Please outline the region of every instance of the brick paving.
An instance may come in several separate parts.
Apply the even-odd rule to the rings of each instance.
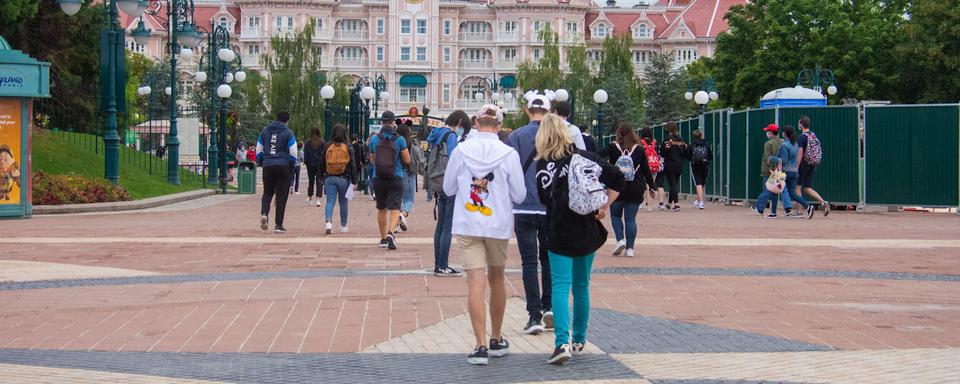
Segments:
[[[637,258],[614,258],[603,249],[596,262],[592,286],[591,354],[561,368],[544,365],[553,335],[526,336],[519,332],[525,319],[517,249],[511,246],[507,290],[510,298],[504,332],[514,345],[514,353],[484,369],[464,364],[472,340],[465,305],[465,279],[432,277],[432,213],[421,195],[411,219],[412,231],[399,236],[400,251],[389,252],[375,248],[375,211],[365,195],[352,202],[350,234],[322,235],[322,208],[305,206],[302,195],[291,197],[285,234],[263,233],[256,226],[258,196],[217,196],[139,212],[65,215],[13,222],[0,246],[0,350],[0,376],[17,382],[189,382],[194,379],[227,382],[445,382],[471,380],[497,382],[555,382],[572,381],[678,383],[960,382],[955,362],[960,360],[960,257],[960,224],[955,215],[832,213],[828,219],[774,221],[783,230],[770,233],[771,222],[751,215],[743,208],[711,205],[702,211],[640,213]],[[39,375],[36,367],[48,367],[47,376]]]

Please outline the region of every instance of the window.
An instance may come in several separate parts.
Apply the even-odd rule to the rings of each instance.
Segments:
[[[504,30],[503,28],[504,32],[516,32],[518,23],[517,21],[507,21],[503,24]]]
[[[410,47],[401,47],[400,50],[400,60],[403,61],[410,61],[411,54],[411,50]]]
[[[359,47],[343,47],[340,52],[340,57],[342,58],[354,60],[359,60],[363,58],[363,49]]]
[[[323,47],[318,46],[314,48],[315,53],[318,58],[322,58],[323,54]],[[257,53],[259,53],[259,46],[257,46],[257,50],[256,48]]]
[[[540,58],[540,50],[539,48],[535,48],[533,51],[533,57],[535,60],[539,60]]]
[[[451,48],[449,47],[443,47],[443,59],[444,63],[450,63],[451,61]]]
[[[534,24],[534,30],[535,32],[539,32],[541,30],[542,26],[542,22],[540,21],[535,21]]]
[[[219,25],[226,28],[228,25],[229,24],[227,18],[222,16],[222,17],[219,18]]]
[[[462,51],[463,59],[469,62],[477,62],[486,61],[488,58],[487,50],[483,49],[467,49]]]
[[[686,48],[684,49],[678,49],[676,52],[676,62],[681,65],[685,65],[693,62],[697,60],[697,48]]]
[[[452,21],[450,20],[444,20],[443,25],[443,31],[444,35],[450,35],[452,32]]]
[[[376,59],[379,63],[384,61],[384,47],[382,46],[377,46],[376,49]]]
[[[322,18],[313,17],[312,19],[314,23],[316,31],[320,31],[324,29],[324,25],[323,20]]]
[[[468,84],[463,85],[461,97],[466,100],[475,100],[475,94],[484,90],[479,84]]]
[[[607,36],[608,32],[607,27],[605,23],[599,23],[595,29],[595,33],[596,37],[600,38],[604,38]]]
[[[648,51],[634,51],[633,54],[633,60],[635,64],[647,64],[649,61],[651,53]]]
[[[579,33],[579,26],[577,22],[567,22],[567,33],[570,34],[574,34]]]
[[[252,55],[251,56],[255,55],[259,55],[260,51],[260,49],[259,45],[249,45],[248,48],[248,55]]]
[[[362,20],[354,19],[344,19],[339,22],[339,27],[338,27],[340,31],[359,32],[364,29],[364,24]]]
[[[427,20],[423,19],[419,19],[416,21],[417,29],[417,34],[427,34]]]
[[[596,51],[588,51],[588,58],[593,61],[602,61],[603,57],[603,53],[602,51],[598,51],[594,50]]]
[[[399,101],[403,103],[410,103],[421,102],[426,101],[426,88],[419,87],[415,88],[409,87],[400,87],[400,92]]]
[[[645,24],[639,24],[633,31],[633,37],[638,38],[648,38],[652,37],[652,30]]]
[[[403,34],[410,34],[411,32],[411,20],[409,19],[402,19],[400,22],[400,33]]]
[[[511,60],[511,61],[516,59],[517,55],[517,49],[515,48],[510,48],[508,49],[504,49],[503,51],[503,55],[504,59]]]
[[[443,84],[442,89],[442,99],[444,103],[449,103],[450,101],[451,92],[450,85],[448,84]]]
[[[260,26],[260,17],[249,17],[248,20],[248,27],[252,28],[256,28]]]
[[[376,20],[376,33],[381,35],[385,33],[385,20],[381,18]]]
[[[287,29],[290,30],[294,29],[294,17],[287,17]]]
[[[423,62],[427,61],[427,48],[425,47],[417,47],[416,50],[416,61]]]

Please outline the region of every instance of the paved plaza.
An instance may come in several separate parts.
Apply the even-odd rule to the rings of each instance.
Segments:
[[[635,258],[611,257],[611,242],[598,254],[591,286],[592,306],[587,353],[560,367],[545,364],[554,336],[521,334],[526,318],[516,245],[510,249],[505,337],[512,343],[511,354],[480,368],[465,363],[473,341],[466,309],[466,279],[433,277],[433,206],[419,194],[409,232],[399,235],[397,252],[377,248],[376,213],[369,197],[360,195],[351,205],[349,234],[323,235],[323,208],[305,205],[303,195],[290,197],[284,235],[258,230],[259,195],[221,195],[137,212],[40,216],[30,220],[6,221],[0,250],[0,383],[176,383],[495,382],[732,383],[959,383],[960,373],[960,218],[951,214],[834,212],[827,218],[765,220],[738,206],[709,205],[701,212],[686,203],[680,212],[639,212],[640,240]]]

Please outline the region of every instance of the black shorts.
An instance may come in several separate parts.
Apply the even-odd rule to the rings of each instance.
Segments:
[[[665,176],[663,171],[660,172],[655,174],[654,173],[655,187],[659,189],[664,188],[664,182]]]
[[[373,189],[376,200],[376,208],[379,210],[400,210],[402,205],[403,187],[402,179],[398,177],[390,179],[373,178]]]
[[[701,164],[699,165],[692,165],[692,173],[694,180],[694,184],[699,186],[703,186],[706,184],[707,178],[709,171],[709,164]]]
[[[801,163],[798,171],[799,175],[798,181],[798,185],[804,188],[812,188],[813,186],[815,171],[817,166],[812,166]]]

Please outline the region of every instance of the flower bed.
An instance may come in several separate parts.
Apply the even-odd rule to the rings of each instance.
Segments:
[[[41,172],[34,172],[32,180],[32,186],[33,204],[38,205],[50,205],[96,203],[104,202],[127,201],[131,199],[126,190],[121,187],[112,184],[102,179],[92,179],[76,175],[47,175]]]

